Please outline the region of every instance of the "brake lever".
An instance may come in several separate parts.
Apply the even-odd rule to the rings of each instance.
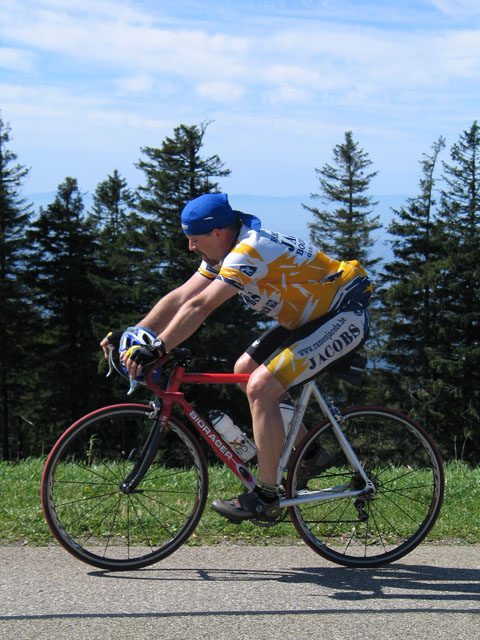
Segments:
[[[115,370],[113,362],[113,353],[115,348],[113,345],[109,344],[108,343],[107,347],[109,351],[108,358],[108,371],[105,377],[109,377],[114,371]]]
[[[130,374],[129,376],[129,382],[130,384],[129,389],[126,395],[128,396],[132,394],[134,391],[137,385],[137,380],[133,377]]]
[[[114,345],[109,344],[107,345],[108,351],[108,371],[105,376],[108,377],[115,371],[121,373],[115,366],[113,356],[115,349]],[[129,388],[126,395],[131,395],[134,391],[137,385],[137,380],[129,375]]]

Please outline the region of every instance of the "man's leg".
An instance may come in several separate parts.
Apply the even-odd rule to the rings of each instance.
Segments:
[[[216,500],[211,504],[214,510],[233,521],[239,521],[252,518],[271,520],[275,519],[281,511],[278,506],[276,480],[279,461],[283,447],[285,437],[282,417],[279,406],[279,398],[285,393],[285,389],[263,365],[257,366],[251,374],[246,390],[251,409],[259,472],[257,485],[253,491],[229,500]],[[250,366],[247,360],[243,360],[243,366]],[[239,364],[237,371],[241,368]]]
[[[234,369],[235,373],[252,373],[261,366],[246,352],[236,361]],[[303,424],[300,427],[295,444],[298,445],[306,434],[307,431]],[[279,402],[293,402],[288,391],[284,391],[284,393],[280,395]],[[242,391],[246,392],[247,388],[247,384],[238,384]]]
[[[234,374],[252,374],[260,365],[246,352],[239,357],[234,366]],[[238,385],[241,390],[245,392],[247,385],[242,383]]]
[[[250,405],[255,443],[257,448],[257,456],[259,468],[259,481],[269,485],[275,485],[279,460],[283,448],[285,437],[284,425],[279,406],[279,401],[286,393],[284,388],[263,365],[259,365],[245,352],[237,361],[234,369],[235,373],[248,373],[252,374],[247,384],[239,385],[247,394]]]
[[[268,370],[265,366],[261,364],[252,374],[247,385],[247,396],[249,401],[252,417],[254,437],[257,448],[257,455],[259,471],[259,481],[268,485],[276,485],[278,465],[285,439],[283,422],[279,406],[279,400],[285,393],[285,388]]]

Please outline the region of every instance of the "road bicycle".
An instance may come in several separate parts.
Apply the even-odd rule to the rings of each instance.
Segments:
[[[209,476],[206,458],[200,442],[204,441],[249,491],[256,485],[255,468],[245,463],[188,401],[180,390],[182,384],[237,384],[248,382],[248,374],[188,373],[189,350],[176,348],[160,362],[173,364],[166,383],[154,382],[151,370],[143,381],[155,396],[150,404],[123,403],[95,410],[71,425],[57,441],[47,459],[42,479],[41,496],[45,518],[56,540],[77,559],[105,570],[134,570],[153,564],[174,552],[190,538],[200,520],[207,501]],[[325,559],[344,566],[362,568],[378,567],[402,558],[424,540],[440,513],[444,490],[444,477],[441,457],[432,439],[418,423],[394,409],[374,406],[361,406],[339,410],[327,402],[314,380],[305,384],[297,401],[278,469],[279,503],[278,522],[289,516],[302,540]],[[329,462],[321,473],[310,475],[306,462],[320,445],[329,453]],[[355,356],[343,362],[343,374],[357,376],[366,363]],[[307,426],[312,417],[316,423],[298,445],[294,446],[301,424]],[[186,423],[172,414],[173,407],[183,413]]]

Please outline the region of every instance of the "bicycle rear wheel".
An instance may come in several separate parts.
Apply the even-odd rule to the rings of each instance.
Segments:
[[[125,404],[102,408],[84,417],[71,426],[58,440],[48,458],[44,469],[41,492],[44,515],[54,536],[63,547],[77,558],[96,567],[109,570],[127,570],[141,568],[163,559],[184,543],[194,530],[203,512],[208,494],[208,471],[204,455],[197,441],[183,424],[172,418],[160,443],[156,456],[139,485],[130,494],[121,489],[121,485],[136,463],[155,421],[150,406]]]
[[[289,509],[291,518],[300,536],[315,551],[330,561],[349,567],[377,567],[399,559],[411,551],[425,538],[437,519],[443,501],[444,479],[442,460],[434,443],[421,426],[399,412],[384,407],[359,407],[343,411],[345,419],[342,428],[364,469],[376,488],[376,493],[358,499],[350,497],[300,504]],[[324,490],[330,487],[343,487],[345,491],[363,488],[364,482],[350,467],[329,422],[325,420],[310,431],[298,448],[289,468],[287,480],[287,497],[293,497],[303,492]],[[319,444],[330,453],[331,458],[322,472],[312,477],[308,469],[308,460]]]

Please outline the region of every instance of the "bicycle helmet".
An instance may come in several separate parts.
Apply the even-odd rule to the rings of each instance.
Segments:
[[[138,327],[128,327],[121,336],[119,346],[119,352],[120,356],[132,346],[149,344],[156,338],[156,334],[146,327],[136,326]],[[153,369],[152,378],[154,382],[158,382],[162,369],[161,365]],[[127,376],[129,375],[122,361],[120,359],[121,366],[123,371]],[[135,380],[143,380],[143,373],[135,377]]]

